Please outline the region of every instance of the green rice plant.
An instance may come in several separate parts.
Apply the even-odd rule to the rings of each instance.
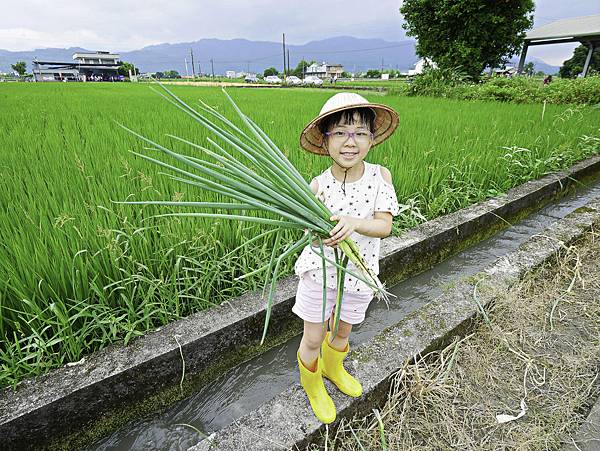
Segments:
[[[387,444],[385,436],[385,430],[382,418],[378,409],[373,409],[373,412],[376,418],[380,434],[381,446],[382,451],[387,451]]]
[[[326,263],[336,267],[337,281],[337,292],[333,335],[337,334],[342,303],[345,274],[350,274],[365,283],[385,300],[390,295],[372,269],[368,266],[355,242],[348,238],[339,243],[339,249],[334,249],[335,261],[326,257],[322,247],[322,238],[330,236],[330,232],[335,225],[330,219],[332,213],[312,192],[308,184],[283,153],[258,125],[243,113],[226,91],[222,90],[245,126],[246,132],[218,111],[202,101],[198,110],[191,107],[159,82],[164,92],[155,91],[174,106],[187,114],[208,130],[228,148],[209,137],[211,149],[174,135],[166,135],[174,140],[212,157],[212,161],[178,153],[122,125],[124,129],[151,146],[149,149],[161,151],[184,165],[185,169],[136,152],[134,154],[178,174],[166,174],[174,180],[230,198],[233,202],[131,201],[122,202],[128,204],[185,207],[213,211],[188,213],[180,212],[160,214],[154,217],[182,216],[237,220],[257,223],[275,227],[264,234],[275,233],[275,244],[269,263],[251,273],[266,271],[263,297],[268,286],[267,308],[261,344],[265,339],[271,313],[273,299],[281,265],[284,260],[315,240],[319,241],[319,252],[311,246],[311,250],[321,256],[323,263],[323,310],[326,303]],[[282,255],[277,255],[281,234],[283,229],[304,229],[305,233],[300,239],[286,247]],[[268,217],[251,214],[258,211],[266,213]],[[349,260],[353,263],[356,270],[348,268]]]
[[[160,143],[162,129],[197,143],[204,142],[211,132],[172,107],[143,84],[110,84],[7,83],[0,87],[0,127],[0,239],[0,388],[81,358],[114,343],[133,340],[136,336],[263,287],[265,270],[255,272],[269,261],[275,244],[274,226],[200,217],[151,220],[151,215],[182,210],[178,207],[154,205],[135,206],[111,204],[111,199],[228,202],[226,197],[189,185],[159,175],[162,168],[141,158],[132,158],[123,150],[139,148],[139,139],[128,133],[115,132],[115,120]],[[502,158],[510,146],[531,149],[533,162],[557,155],[550,165],[561,164],[561,169],[600,151],[599,138],[600,108],[556,105],[549,100],[544,111],[543,105],[500,102],[481,102],[423,97],[391,96],[361,91],[369,100],[386,103],[400,112],[400,130],[368,154],[367,161],[389,168],[400,204],[410,207],[394,220],[393,231],[395,235],[424,221],[501,193],[518,184],[518,178],[537,176],[532,170],[519,173]],[[298,133],[333,92],[322,89],[281,89],[235,89],[235,101],[273,140],[306,180],[328,168],[331,161],[298,149]],[[169,85],[170,89],[189,104],[200,98],[241,126],[245,125],[219,88]],[[67,312],[71,322],[68,330],[48,312],[35,321],[36,311],[43,311],[52,303]],[[276,255],[302,236],[303,228],[282,230]],[[289,258],[279,266],[281,277],[293,273],[294,258]],[[275,215],[248,210],[248,214],[275,220]],[[186,153],[188,146],[173,139],[179,153]],[[67,347],[54,339],[71,334]],[[537,166],[542,173],[551,169]]]

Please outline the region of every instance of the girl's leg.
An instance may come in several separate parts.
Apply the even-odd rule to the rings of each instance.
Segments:
[[[316,370],[317,357],[319,356],[322,343],[325,337],[326,331],[326,323],[316,323],[304,321],[304,330],[302,339],[298,350],[299,356],[306,368],[312,371]]]
[[[322,345],[322,375],[330,380],[344,393],[355,398],[361,396],[363,390],[361,384],[352,376],[346,371],[343,365],[343,361],[346,357],[349,351],[348,339],[353,325],[340,320],[336,336],[331,339],[334,327],[334,322],[330,319],[330,331],[325,341]]]
[[[346,348],[352,328],[352,324],[347,323],[340,319],[338,327],[337,335],[333,338],[330,334],[330,340],[329,345],[334,349],[343,352]],[[334,315],[332,314],[329,321],[329,329],[332,335],[333,334],[334,326]]]
[[[330,423],[334,421],[336,417],[336,409],[332,400],[326,390],[323,379],[321,359],[319,359],[320,349],[326,333],[327,322],[315,323],[304,321],[304,332],[297,355],[300,377],[300,383],[308,397],[312,410],[317,418],[324,423]]]

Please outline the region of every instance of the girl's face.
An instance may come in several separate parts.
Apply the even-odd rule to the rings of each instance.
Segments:
[[[355,113],[353,124],[349,124],[342,122],[332,126],[326,134],[326,148],[331,158],[342,168],[348,169],[360,163],[367,155],[372,145],[373,136],[368,125],[361,121],[359,115]]]

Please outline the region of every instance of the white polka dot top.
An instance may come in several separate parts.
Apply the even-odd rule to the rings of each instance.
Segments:
[[[363,176],[357,181],[351,183],[345,182],[345,195],[342,189],[342,182],[338,181],[333,175],[330,167],[316,178],[319,187],[317,196],[321,199],[333,214],[343,215],[361,218],[372,219],[375,212],[390,212],[394,216],[398,215],[399,207],[394,187],[383,179],[380,166],[364,161],[365,168]],[[320,255],[311,250],[311,245],[306,245],[295,264],[295,274],[300,277],[305,273],[318,283],[322,283],[322,260]],[[354,232],[351,236],[358,246],[363,257],[377,275],[379,273],[379,260],[380,238],[369,237]],[[346,275],[344,287],[344,291],[358,293],[372,294],[372,290],[363,282],[350,275]],[[334,265],[327,263],[327,286],[336,290],[336,271]],[[325,256],[335,262],[333,248],[324,245]],[[354,264],[350,262],[348,266],[350,270],[360,274]],[[313,248],[319,253],[318,243]]]

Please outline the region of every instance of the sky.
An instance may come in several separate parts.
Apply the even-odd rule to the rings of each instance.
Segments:
[[[218,1],[178,0],[163,1],[151,0],[122,0],[118,2],[105,2],[61,0],[20,0],[11,2],[4,0],[0,20],[0,49],[16,51],[53,47],[81,47],[92,50],[127,51],[141,48],[150,44],[188,42],[206,38],[232,39],[237,38],[279,42],[284,31],[288,43],[299,44],[330,37],[346,35],[362,38],[381,38],[390,41],[400,41],[406,39],[402,29],[402,18],[399,12],[401,0],[310,0],[287,2],[280,0],[222,0]],[[600,0],[537,0],[534,25],[544,25],[554,20],[600,13]],[[576,44],[531,47],[527,55],[538,57],[551,64],[558,65],[570,57]]]

